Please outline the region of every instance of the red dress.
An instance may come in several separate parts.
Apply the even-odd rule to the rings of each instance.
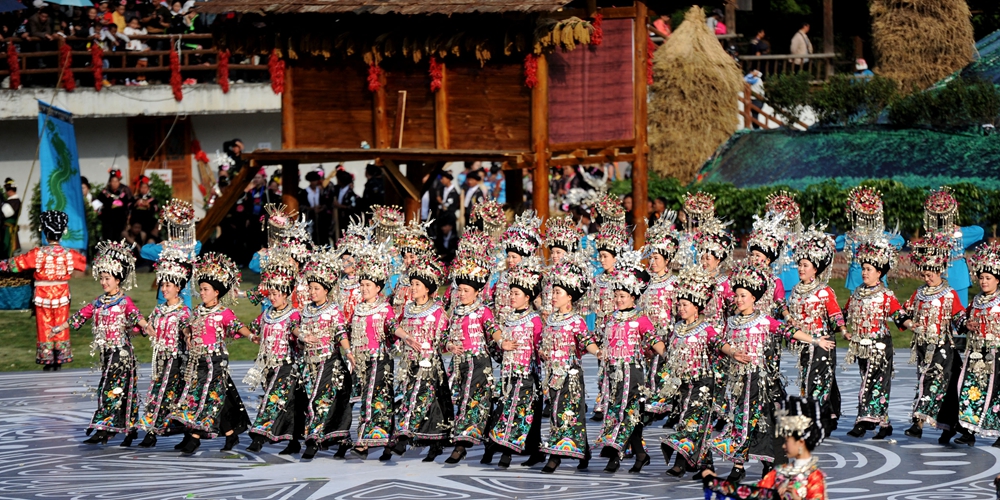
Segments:
[[[19,272],[30,269],[34,269],[35,291],[34,305],[36,309],[37,341],[36,363],[48,365],[68,363],[72,361],[72,354],[69,328],[53,335],[51,329],[68,321],[70,310],[70,298],[69,281],[73,270],[86,271],[86,259],[82,254],[54,243],[47,246],[33,248],[28,252],[5,261],[0,261],[0,271]]]

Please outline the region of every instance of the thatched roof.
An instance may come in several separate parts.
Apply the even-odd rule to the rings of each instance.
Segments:
[[[570,0],[210,0],[199,4],[198,11],[209,13],[224,13],[228,12],[270,14],[298,14],[313,13],[386,15],[390,14],[407,15],[418,15],[441,14],[446,15],[496,13],[530,13],[553,12],[568,4]]]

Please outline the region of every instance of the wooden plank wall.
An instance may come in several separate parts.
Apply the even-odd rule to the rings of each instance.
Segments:
[[[425,64],[415,65],[410,61],[393,64],[383,64],[383,70],[386,75],[386,89],[387,120],[389,124],[395,124],[399,90],[407,91],[404,120],[402,148],[424,148],[433,149],[435,145],[435,96],[430,90],[430,78]],[[394,143],[390,147],[397,147]]]
[[[358,60],[359,64],[345,66],[341,63],[330,62],[324,65],[295,65],[293,72],[294,84],[291,98],[295,148],[358,148],[363,140],[375,148],[373,121],[373,94],[368,90],[366,66]]]
[[[524,86],[523,64],[491,62],[484,68],[463,61],[460,63],[450,63],[448,67],[448,111],[450,147],[454,149],[490,149],[531,151],[531,90]]]

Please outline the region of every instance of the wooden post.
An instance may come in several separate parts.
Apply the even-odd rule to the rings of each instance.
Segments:
[[[854,55],[854,59],[864,59],[864,45],[863,41],[860,36],[853,37]]]
[[[298,162],[287,162],[282,164],[282,201],[287,207],[288,212],[299,210],[299,203],[296,196],[298,192],[299,170]]]
[[[533,176],[533,204],[539,218],[545,221],[549,214],[549,178],[548,155],[548,65],[546,55],[542,54],[537,57],[537,83],[532,90],[531,101],[531,123],[532,147],[535,158]]]
[[[240,170],[236,177],[227,188],[223,189],[222,194],[201,220],[196,224],[196,238],[200,241],[205,241],[214,234],[216,228],[233,206],[244,194],[244,190],[251,182],[259,168],[255,161],[251,161],[249,166]]]
[[[448,105],[448,96],[447,92],[448,84],[448,73],[445,63],[441,61],[441,87],[435,94],[435,147],[438,149],[449,149]]]
[[[429,170],[430,165],[422,162],[407,162],[406,167],[406,178],[419,192],[422,197],[423,181],[423,177]],[[420,219],[421,200],[419,197],[415,198],[408,195],[408,192],[402,193],[403,203],[403,209],[405,220],[408,221],[412,219]]]
[[[647,48],[648,32],[646,28],[647,18],[647,5],[641,0],[635,3],[636,18],[634,24],[634,112],[635,161],[633,162],[632,175],[633,212],[636,225],[634,243],[636,248],[641,248],[645,242],[645,223],[644,218],[648,216],[647,205],[648,201],[647,126]]]
[[[736,34],[736,10],[737,4],[736,0],[727,0],[725,6],[725,24],[727,28],[727,34]]]
[[[286,63],[284,89],[281,96],[282,108],[282,149],[290,149],[295,148],[296,142],[294,125],[295,121],[294,108],[292,100],[293,94],[293,68]]]
[[[823,0],[823,52],[829,54],[834,53],[835,49],[834,44],[833,5],[833,0]],[[827,78],[832,77],[834,73],[834,67],[831,60],[825,61],[826,73]]]
[[[524,172],[520,170],[504,170],[502,173],[505,179],[505,188],[507,204],[516,214],[522,213],[524,208],[524,193],[523,184]]]
[[[375,121],[374,125],[375,147],[379,149],[386,149],[390,147],[391,137],[390,125],[387,118],[385,83],[385,71],[383,70],[379,77],[381,84],[379,88],[374,94],[373,102],[374,110],[374,117]]]
[[[743,102],[744,106],[743,112],[744,128],[747,129],[752,129],[752,91],[750,85],[744,82]]]
[[[405,115],[407,91],[403,90],[398,91],[396,112],[393,129],[393,147],[397,148],[402,148],[403,136],[405,121]]]

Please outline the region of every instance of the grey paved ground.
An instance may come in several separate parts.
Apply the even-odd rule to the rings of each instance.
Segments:
[[[478,464],[483,449],[475,448],[463,464],[451,465],[421,463],[423,450],[415,450],[386,464],[375,461],[376,451],[368,462],[336,460],[326,451],[309,463],[276,454],[280,447],[267,445],[259,455],[242,451],[249,439],[244,438],[236,453],[220,453],[221,440],[205,441],[196,456],[185,459],[171,449],[180,437],[164,438],[153,450],[119,448],[120,437],[104,448],[79,444],[96,404],[87,391],[99,378],[89,370],[70,370],[57,373],[0,373],[0,499],[25,499],[30,498],[96,500],[141,499],[424,499],[428,500],[520,498],[527,499],[703,499],[699,483],[668,477],[656,443],[667,432],[658,425],[646,431],[654,463],[637,476],[622,470],[613,475],[603,473],[604,459],[595,459],[589,472],[576,472],[574,461],[568,461],[554,476],[515,466],[506,471]],[[996,498],[990,480],[1000,472],[1000,449],[990,448],[991,439],[974,448],[936,445],[937,431],[927,431],[922,441],[903,436],[916,377],[915,369],[897,360],[897,374],[893,387],[891,415],[896,423],[896,433],[890,441],[855,440],[845,436],[853,417],[859,379],[856,366],[838,375],[844,397],[845,425],[816,450],[829,477],[830,499],[989,500]],[[242,378],[249,365],[236,363],[234,378]],[[750,464],[750,478],[760,477],[760,464]],[[719,473],[728,474],[729,464],[719,462]],[[592,358],[588,357],[586,371],[595,373]],[[148,383],[148,365],[143,368],[143,386]],[[897,352],[896,360],[908,359],[908,352]],[[588,387],[592,395],[596,382],[590,377]],[[789,358],[785,363],[787,373],[795,362]],[[244,400],[251,401],[251,394],[243,387]]]

